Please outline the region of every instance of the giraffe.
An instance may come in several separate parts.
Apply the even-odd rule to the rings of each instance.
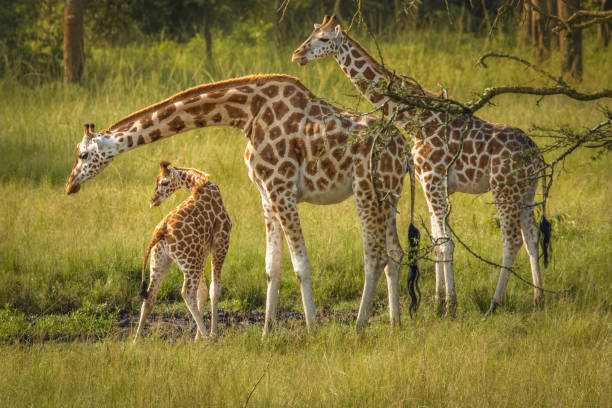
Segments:
[[[263,334],[268,333],[275,318],[282,265],[283,234],[288,245],[293,268],[299,281],[307,330],[316,322],[309,261],[296,204],[303,202],[321,205],[338,203],[353,195],[362,231],[365,282],[356,323],[358,331],[367,323],[375,289],[383,267],[387,280],[390,319],[393,325],[400,322],[398,283],[399,264],[389,260],[390,256],[402,253],[396,229],[396,205],[402,190],[404,176],[408,172],[413,180],[407,144],[398,131],[389,136],[386,145],[372,167],[370,153],[375,137],[371,134],[358,143],[349,143],[351,134],[365,130],[377,123],[378,117],[346,113],[314,95],[296,78],[284,75],[264,75],[239,78],[200,86],[187,90],[128,116],[99,133],[87,132],[76,148],[76,161],[65,188],[67,194],[77,193],[84,182],[99,173],[116,156],[139,146],[169,137],[178,133],[206,126],[230,126],[242,130],[248,139],[244,158],[249,177],[260,193],[266,226],[266,244],[265,267],[267,279],[266,314]],[[379,203],[376,192],[385,192],[386,199]],[[372,173],[376,171],[376,184],[372,185]],[[411,292],[412,302],[417,301]],[[409,280],[415,281],[411,273]]]
[[[414,109],[399,111],[400,106],[377,91],[375,85],[381,80],[391,79],[416,95],[434,95],[414,82],[391,73],[366,52],[364,48],[337,25],[335,16],[326,16],[321,24],[314,24],[314,31],[293,53],[291,60],[305,66],[308,61],[332,55],[345,74],[369,101],[386,115],[396,114],[395,123],[410,133],[413,141],[412,155],[416,173],[425,194],[430,216],[433,239],[438,244],[435,248],[435,291],[436,307],[441,313],[454,314],[457,306],[453,264],[453,252],[454,246],[448,221],[448,196],[454,192],[477,194],[492,191],[501,226],[503,241],[503,259],[497,286],[487,315],[494,312],[503,299],[511,267],[524,241],[529,256],[534,290],[534,302],[537,307],[543,305],[544,299],[540,270],[538,248],[539,233],[533,213],[534,200],[539,172],[544,176],[545,163],[534,142],[519,129],[499,124],[489,123],[474,116],[463,119],[450,118],[443,113],[432,111],[418,112]],[[550,229],[543,210],[541,229],[548,236]],[[543,246],[544,262],[547,266],[547,249]]]
[[[207,256],[211,253],[211,284],[210,289],[211,311],[211,322],[210,335],[215,336],[217,327],[217,309],[221,288],[221,271],[228,249],[232,224],[229,216],[224,207],[220,191],[217,185],[209,181],[209,175],[196,169],[174,167],[167,161],[160,161],[160,171],[149,207],[158,206],[177,190],[182,188],[191,190],[191,195],[168,214],[164,218],[157,226],[151,240],[146,249],[143,264],[140,294],[143,299],[138,327],[134,340],[136,342],[156,301],[157,294],[170,269],[172,262],[176,263],[184,274],[184,281],[181,293],[197,325],[196,340],[204,336],[205,330],[202,318],[203,309],[207,299],[207,291],[204,270]],[[151,254],[150,279],[148,290],[145,276],[147,259]]]

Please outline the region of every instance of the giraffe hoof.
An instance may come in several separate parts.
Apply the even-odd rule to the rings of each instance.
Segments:
[[[494,300],[493,302],[492,300],[490,308],[488,310],[485,314],[483,318],[483,322],[487,317],[495,313],[498,306],[498,302],[497,304]]]
[[[444,316],[446,309],[446,300],[442,297],[435,297],[434,302],[434,311],[437,316],[440,317]]]
[[[540,310],[544,309],[545,303],[544,299],[544,295],[543,294],[541,295],[536,295],[534,299],[534,309],[539,310]]]
[[[358,333],[362,333],[365,331],[366,323],[361,322],[357,321],[355,327],[355,331]]]
[[[448,317],[452,318],[456,317],[457,307],[457,303],[456,299],[448,302],[447,301],[446,308],[446,317]]]

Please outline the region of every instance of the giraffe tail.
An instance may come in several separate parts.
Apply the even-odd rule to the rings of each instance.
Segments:
[[[411,155],[408,155],[411,192],[411,217],[408,234],[410,248],[409,252],[410,262],[410,273],[408,277],[408,289],[411,299],[411,303],[409,309],[410,316],[413,317],[418,309],[421,298],[421,294],[418,282],[420,273],[419,272],[417,261],[420,237],[420,233],[414,224],[414,213],[415,191],[415,173]]]
[[[151,251],[154,246],[164,237],[166,230],[166,223],[161,227],[156,229],[153,237],[149,243],[146,249],[142,267],[142,275],[139,293],[140,296],[143,300],[148,298],[147,286],[146,277],[146,265]]]
[[[546,207],[550,185],[546,183],[547,177],[545,170],[542,170],[542,184],[543,194],[542,217],[539,227],[540,235],[540,245],[542,250],[543,262],[544,268],[548,267],[550,254],[552,253],[551,238],[552,229],[551,224],[548,220],[546,216]]]
[[[410,245],[409,255],[410,257],[410,273],[408,279],[408,289],[411,299],[411,303],[409,309],[410,316],[413,317],[418,309],[421,298],[421,294],[418,281],[420,275],[417,263],[418,252],[420,237],[420,232],[411,222],[408,234]]]

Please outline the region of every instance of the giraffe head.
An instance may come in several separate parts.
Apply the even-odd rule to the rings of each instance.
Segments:
[[[84,135],[82,140],[76,147],[76,161],[66,185],[65,190],[67,195],[75,193],[79,191],[82,183],[96,175],[105,168],[114,156],[112,144],[99,133],[94,133],[94,124],[84,124]]]
[[[160,163],[160,175],[157,177],[155,189],[150,202],[150,208],[160,205],[163,201],[174,193],[174,192],[182,187],[182,181],[177,170],[168,161],[162,160]]]
[[[314,24],[314,29],[310,36],[295,50],[292,56],[292,62],[297,61],[299,65],[304,65],[312,60],[330,55],[336,54],[340,48],[344,35],[339,24],[335,25],[337,21],[335,16],[325,16],[321,24]]]

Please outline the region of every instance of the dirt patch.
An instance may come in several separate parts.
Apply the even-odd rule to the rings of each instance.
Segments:
[[[149,316],[144,332],[145,337],[153,332],[161,338],[174,339],[190,334],[195,336],[196,328],[195,323],[190,313],[184,312],[162,313]],[[265,312],[251,312],[218,310],[218,326],[220,334],[229,328],[257,326],[263,328],[265,317]],[[333,311],[328,309],[317,311],[317,325],[332,322],[348,325],[355,321],[356,315],[353,311]],[[119,337],[124,338],[133,334],[138,325],[139,314],[126,310],[120,310],[117,317],[117,325]],[[298,324],[305,324],[303,313],[290,310],[284,310],[277,313],[277,324],[285,325]],[[205,325],[210,328],[210,312],[204,312],[203,317]]]

